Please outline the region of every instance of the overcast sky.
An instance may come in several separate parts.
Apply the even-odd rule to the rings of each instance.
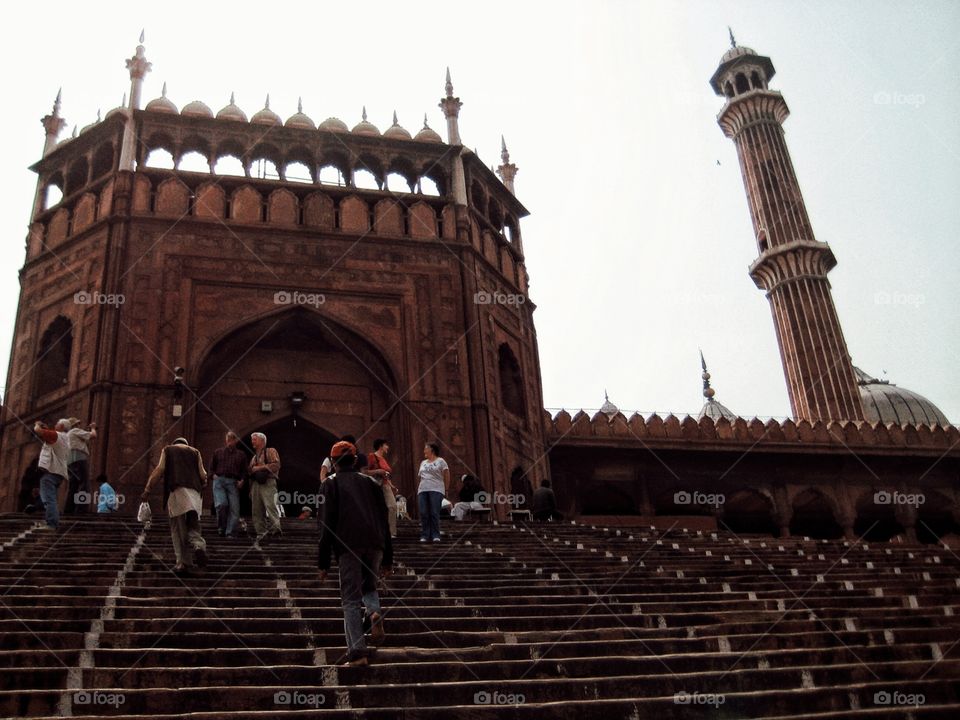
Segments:
[[[277,3],[266,16],[260,7],[235,3],[91,4],[50,2],[21,4],[9,19],[0,55],[7,71],[4,120],[8,169],[3,173],[5,260],[0,269],[0,355],[4,379],[15,316],[27,223],[37,178],[26,167],[39,159],[44,139],[40,122],[62,84],[64,117],[82,127],[119,103],[130,82],[123,61],[133,53],[142,26],[153,71],[146,78],[143,102],[159,95],[164,80],[177,106],[200,98],[216,112],[232,93],[249,116],[260,108],[268,91],[272,108],[285,118],[296,110],[297,96],[315,122],[334,114],[353,126],[366,104],[371,121],[385,130],[395,108],[402,124],[415,133],[426,111],[434,128],[444,132],[439,102],[447,64],[461,101],[461,138],[489,164],[499,164],[499,136],[503,132],[519,172],[515,191],[531,212],[522,227],[540,348],[546,406],[598,408],[605,389],[622,410],[697,412],[702,404],[698,347],[706,354],[719,400],[741,416],[789,416],[790,410],[768,302],[746,273],[757,252],[734,148],[714,120],[722,104],[708,85],[733,28],[738,42],[771,57],[778,72],[771,85],[782,92],[792,112],[784,127],[816,237],[832,246],[839,263],[829,279],[854,364],[933,399],[953,422],[960,422],[960,288],[960,4],[953,2],[763,2]]]

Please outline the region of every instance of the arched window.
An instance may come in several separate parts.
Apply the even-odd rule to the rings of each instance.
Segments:
[[[735,79],[736,85],[736,89],[737,93],[744,93],[749,91],[749,85],[746,77],[743,73],[738,73]]]
[[[66,186],[64,190],[64,195],[70,195],[86,185],[88,176],[88,164],[86,159],[82,157],[77,160],[71,166],[66,179]]]
[[[412,192],[408,179],[399,173],[395,172],[390,172],[386,178],[386,186],[389,191],[396,192],[407,193]]]
[[[751,84],[754,89],[763,89],[763,83],[758,72],[754,70],[751,75]]]
[[[59,316],[50,325],[41,337],[36,357],[34,389],[34,397],[40,397],[61,388],[67,384],[72,350],[72,323],[66,318]]]
[[[525,417],[525,409],[522,374],[516,357],[508,345],[504,343],[499,346],[499,372],[501,399],[505,408],[516,416]]]
[[[218,158],[214,166],[214,171],[215,175],[244,177],[246,173],[241,160],[233,155],[224,155]]]
[[[184,154],[179,161],[177,168],[182,171],[204,173],[210,173],[209,159],[197,151],[191,151]]]
[[[318,179],[321,184],[340,186],[345,186],[346,184],[343,174],[340,169],[340,168],[334,165],[325,165],[319,170]]]
[[[258,179],[262,179],[279,180],[279,174],[275,163],[270,159],[261,157],[253,160],[251,167],[251,176]]]
[[[367,169],[356,169],[353,176],[354,186],[359,189],[376,190],[380,190],[380,186],[375,175]]]
[[[57,184],[52,182],[47,185],[43,202],[43,209],[46,210],[58,204],[62,200],[63,194],[62,188]]]
[[[149,152],[145,160],[145,166],[150,168],[165,169],[174,169],[174,162],[172,154],[167,150],[163,148],[155,148]]]
[[[295,161],[287,164],[284,169],[285,180],[293,182],[312,183],[313,181],[310,170],[305,163]]]
[[[419,190],[420,194],[432,196],[440,196],[440,191],[435,181],[431,178],[424,175],[419,178]]]
[[[95,179],[107,174],[113,169],[114,153],[112,144],[105,144],[98,148],[94,156],[92,170],[92,177]]]
[[[732,84],[728,81],[724,86],[724,93],[727,98],[731,98],[734,96],[734,92]]]

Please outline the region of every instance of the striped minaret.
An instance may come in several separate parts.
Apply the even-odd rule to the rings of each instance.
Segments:
[[[736,145],[760,257],[750,266],[750,275],[770,301],[793,414],[796,419],[819,420],[863,420],[864,413],[854,372],[832,297],[827,274],[837,263],[829,246],[815,239],[784,137],[782,124],[790,112],[780,93],[767,88],[775,71],[771,60],[746,47],[737,46],[731,32],[731,47],[724,55],[710,82],[716,93],[727,98],[717,122]]]

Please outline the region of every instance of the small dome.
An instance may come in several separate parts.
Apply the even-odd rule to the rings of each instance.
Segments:
[[[164,83],[161,97],[153,99],[144,107],[148,111],[175,114],[180,113],[175,104],[167,98],[167,85]]]
[[[311,118],[302,112],[302,101],[298,100],[298,111],[287,119],[285,123],[285,127],[309,129],[316,129],[316,125]]]
[[[101,122],[101,114],[99,109],[97,115],[97,119],[93,122],[85,126],[80,129],[80,135],[86,132]]]
[[[611,418],[619,412],[619,408],[615,404],[610,401],[608,396],[605,391],[605,401],[599,410],[610,418]]]
[[[706,416],[711,418],[715,422],[724,417],[731,422],[735,421],[737,416],[722,404],[711,397],[709,397],[700,412],[697,418],[699,420]]]
[[[753,49],[743,46],[733,46],[726,51],[722,57],[720,63],[723,64],[742,56],[749,55],[758,55]]]
[[[269,108],[269,95],[267,95],[264,108],[254,114],[250,121],[251,123],[267,125],[282,125],[282,121],[280,117]]]
[[[443,143],[442,139],[440,135],[426,124],[426,117],[425,119],[424,126],[417,134],[414,139],[418,141],[428,142]]]
[[[195,100],[184,106],[180,113],[183,116],[213,118],[213,112],[203,101]]]
[[[348,126],[341,120],[335,117],[329,117],[320,124],[318,129],[334,132],[349,132]]]
[[[247,122],[248,120],[247,116],[235,103],[234,95],[232,92],[229,104],[223,108],[217,113],[216,118],[220,120],[229,120],[243,122]]]
[[[939,425],[945,427],[951,424],[941,410],[924,397],[907,389],[898,387],[890,382],[872,377],[858,368],[854,367],[865,412],[865,418],[870,422],[893,423],[897,425]]]
[[[119,114],[127,116],[129,115],[129,110],[123,105],[114,108],[107,112],[105,116],[105,120],[115,115]]]
[[[364,106],[362,113],[362,120],[350,131],[354,134],[370,136],[380,136],[380,132],[378,128],[367,120],[367,114]]]
[[[388,138],[403,139],[411,139],[411,135],[406,129],[399,125],[396,112],[394,110],[392,126],[385,131],[383,135]]]

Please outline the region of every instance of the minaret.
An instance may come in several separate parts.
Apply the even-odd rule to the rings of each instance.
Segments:
[[[511,193],[515,195],[514,180],[518,170],[515,164],[510,163],[510,155],[505,143],[505,139],[501,135],[501,157],[502,163],[498,168],[496,172],[501,178],[505,186]]]
[[[446,72],[445,97],[440,100],[439,107],[442,109],[447,122],[447,143],[454,146],[462,145],[458,124],[459,113],[462,103],[459,98],[453,96],[453,89],[449,67]],[[453,158],[453,166],[452,189],[455,201],[459,205],[467,206],[467,197],[465,177],[462,155],[467,149],[461,148],[460,153]]]
[[[40,120],[45,130],[45,139],[43,151],[45,157],[57,145],[57,138],[66,124],[66,120],[60,116],[61,100],[61,94],[62,90],[58,90],[56,98],[54,102],[51,114],[45,116]]]
[[[439,106],[442,110],[447,121],[447,142],[451,145],[458,145],[462,144],[459,132],[458,123],[458,119],[459,113],[462,103],[459,98],[453,96],[453,89],[449,67],[446,72],[446,79],[445,88],[446,96],[442,98]]]
[[[140,104],[143,81],[146,73],[150,71],[152,64],[146,59],[144,44],[144,32],[142,31],[139,38],[139,42],[134,56],[126,60],[126,66],[129,71],[131,85],[127,119],[123,137],[119,167],[120,170],[133,171],[136,152],[135,127],[133,113],[140,108]]]
[[[810,420],[863,420],[864,413],[854,372],[833,300],[827,274],[837,263],[829,246],[815,239],[785,141],[782,124],[790,112],[781,94],[767,87],[775,71],[770,59],[736,43],[731,31],[731,48],[725,53],[710,82],[716,93],[727,98],[717,120],[724,132],[736,145],[760,257],[748,269],[758,287],[765,291],[770,302],[794,418]]]

